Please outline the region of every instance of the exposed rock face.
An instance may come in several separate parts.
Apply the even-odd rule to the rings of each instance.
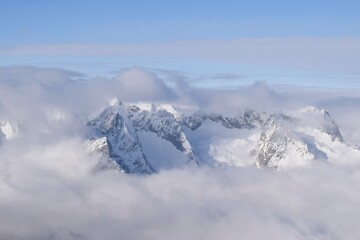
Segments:
[[[315,159],[327,159],[326,153],[319,150],[313,142],[305,135],[295,130],[295,121],[297,120],[283,114],[276,115],[272,115],[265,124],[264,129],[259,140],[257,148],[258,150],[258,154],[256,160],[256,165],[260,167],[283,168],[298,166],[305,166]]]
[[[125,173],[149,174],[154,172],[154,170],[148,163],[146,157],[142,151],[142,147],[135,131],[126,113],[123,109],[122,105],[115,105],[106,109],[97,117],[87,123],[91,130],[89,136],[90,140],[88,144],[95,150],[100,152],[110,160],[115,161]]]
[[[190,144],[184,132],[180,123],[176,118],[174,114],[175,110],[172,106],[172,111],[167,110],[161,106],[163,105],[155,106],[153,103],[150,108],[142,109],[136,105],[129,105],[127,109],[130,118],[133,125],[135,129],[139,132],[143,131],[156,133],[159,137],[172,143],[177,149],[185,154],[187,159],[187,163],[193,163],[198,164],[196,159],[194,155]]]
[[[195,130],[201,126],[204,121],[209,120],[214,122],[221,123],[225,127],[231,129],[231,128],[244,129],[244,128],[248,129],[252,129],[257,127],[264,122],[264,118],[266,117],[266,113],[258,113],[251,110],[246,110],[243,115],[238,115],[234,117],[228,117],[218,114],[212,114],[202,113],[198,112],[188,116],[185,116],[182,118],[183,124],[190,128],[191,130]]]

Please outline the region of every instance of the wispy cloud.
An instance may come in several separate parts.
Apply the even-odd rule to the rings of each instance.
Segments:
[[[235,64],[248,64],[313,71],[329,71],[343,74],[356,75],[360,74],[360,71],[356,64],[360,59],[360,39],[356,38],[316,38],[294,37],[292,38],[247,38],[223,41],[213,41],[207,40],[201,41],[171,42],[148,44],[59,44],[33,45],[14,46],[0,49],[0,54],[6,56],[41,55],[45,55],[98,56],[150,57],[163,58],[181,58],[185,59],[213,61]]]

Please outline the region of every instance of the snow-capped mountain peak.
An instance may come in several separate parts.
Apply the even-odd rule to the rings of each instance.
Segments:
[[[298,127],[307,128],[315,128],[322,132],[326,133],[331,137],[333,141],[337,141],[344,142],[344,139],[340,131],[338,126],[335,121],[331,116],[329,112],[323,109],[319,109],[315,107],[306,107],[290,113],[293,117],[297,118],[299,121]]]
[[[114,161],[126,172],[131,173],[151,173],[155,171],[149,164],[142,150],[142,147],[134,128],[129,119],[126,112],[124,110],[122,105],[112,105],[104,110],[100,115],[87,123],[87,124],[90,129],[89,136],[90,140],[88,145],[94,147],[97,151],[102,152],[107,159]],[[99,142],[102,144],[93,144]],[[105,144],[105,138],[106,140],[106,147]]]
[[[326,154],[322,152],[301,133],[296,131],[296,119],[295,119],[283,114],[276,114],[271,116],[264,125],[264,129],[259,140],[257,148],[259,152],[256,159],[256,165],[260,167],[267,167],[283,169],[286,168],[310,165],[311,161],[319,157],[323,158]]]

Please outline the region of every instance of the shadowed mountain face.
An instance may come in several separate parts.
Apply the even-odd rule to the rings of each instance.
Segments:
[[[142,150],[142,147],[134,128],[122,106],[117,105],[106,109],[98,116],[94,119],[88,122],[87,124],[91,130],[89,138],[90,142],[94,149],[103,153],[106,158],[117,163],[122,170],[127,173],[147,174],[155,172],[149,164]]]
[[[123,104],[118,101],[111,106],[102,111],[98,116],[88,122],[89,132],[87,144],[89,148],[102,154],[108,166],[116,167],[127,173],[144,174],[149,174],[166,169],[182,167],[205,165],[218,166],[231,165],[240,166],[253,165],[278,169],[284,169],[301,166],[306,166],[315,161],[326,161],[334,163],[339,163],[333,153],[341,154],[341,151],[352,151],[354,157],[359,156],[359,150],[346,144],[337,125],[327,111],[310,107],[287,113],[268,114],[263,112],[245,111],[241,114],[236,113],[232,116],[225,116],[220,114],[196,112],[192,113],[184,113],[177,111],[173,105],[137,104]]]

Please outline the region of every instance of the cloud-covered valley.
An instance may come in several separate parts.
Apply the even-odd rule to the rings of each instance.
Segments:
[[[356,223],[360,220],[358,210],[360,189],[356,183],[359,179],[359,167],[350,169],[319,165],[312,168],[292,170],[285,172],[276,172],[252,168],[200,169],[167,171],[156,175],[137,177],[120,174],[116,171],[92,172],[94,161],[79,150],[79,144],[72,141],[34,150],[16,158],[12,157],[2,169],[0,210],[1,234],[3,239],[159,239],[218,239],[222,237],[229,239],[263,239],[268,237],[292,239],[357,239],[360,233]]]
[[[360,203],[360,164],[336,165],[319,161],[310,166],[280,171],[252,166],[241,167],[223,166],[216,168],[206,165],[165,170],[149,175],[134,175],[122,173],[116,169],[100,169],[103,159],[100,153],[90,151],[84,145],[84,139],[88,135],[85,122],[103,110],[114,97],[124,102],[144,102],[173,104],[186,111],[207,111],[213,113],[241,112],[250,109],[258,111],[285,112],[308,106],[315,106],[329,110],[349,145],[360,144],[359,121],[360,91],[310,89],[269,86],[265,81],[233,89],[204,89],[192,85],[193,79],[175,72],[166,74],[143,68],[123,69],[113,77],[88,77],[80,73],[57,69],[17,66],[0,68],[0,121],[17,122],[18,135],[5,141],[2,137],[0,148],[0,239],[221,239],[340,239],[359,239]],[[218,131],[210,126],[209,131]]]

